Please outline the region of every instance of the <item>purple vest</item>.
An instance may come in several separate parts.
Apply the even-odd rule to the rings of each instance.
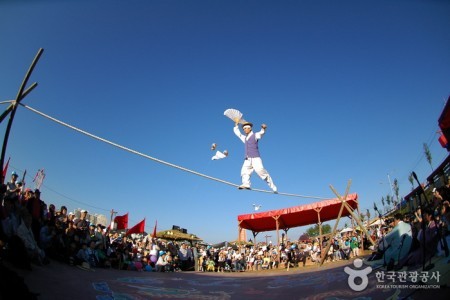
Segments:
[[[252,134],[245,142],[245,157],[247,158],[251,158],[260,157],[260,155],[258,147],[258,142],[255,137],[255,134]]]

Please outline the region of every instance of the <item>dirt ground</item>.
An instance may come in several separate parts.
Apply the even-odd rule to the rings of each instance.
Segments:
[[[289,270],[281,269],[232,273],[200,272],[186,272],[164,273],[129,271],[110,269],[95,269],[87,270],[54,261],[44,266],[33,266],[31,271],[16,269],[10,266],[18,275],[24,278],[25,283],[31,292],[38,294],[37,299],[172,299],[333,299],[448,299],[449,269],[448,258],[442,258],[430,272],[439,272],[440,276],[438,284],[433,284],[431,280],[421,289],[417,289],[417,284],[409,281],[400,286],[399,282],[386,281],[380,283],[380,273],[387,274],[384,270],[373,270],[368,276],[368,286],[361,291],[354,291],[349,284],[349,274],[344,270],[345,266],[353,270],[366,269],[364,264],[360,269],[351,261],[341,261],[325,263],[321,266],[309,264],[305,267],[296,267]],[[357,279],[353,281],[358,284],[363,281]]]

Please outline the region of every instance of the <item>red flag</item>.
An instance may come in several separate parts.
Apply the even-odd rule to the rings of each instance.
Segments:
[[[117,224],[116,229],[118,230],[123,229],[127,229],[128,227],[128,213],[124,214],[126,215],[121,216],[117,216],[114,218],[114,222]]]
[[[157,221],[156,219],[155,225],[152,236],[152,238],[156,238],[157,230]]]
[[[3,179],[7,178],[6,177],[7,171],[9,166],[10,158],[9,156],[8,160],[5,165],[3,169]]]
[[[144,230],[145,226],[145,217],[143,220],[131,228],[126,232],[126,236],[127,235],[134,233],[142,233],[146,230]]]

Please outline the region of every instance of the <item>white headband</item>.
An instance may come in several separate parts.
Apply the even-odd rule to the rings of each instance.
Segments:
[[[251,126],[250,125],[247,125],[243,126],[243,129],[248,128],[252,129],[251,128]]]

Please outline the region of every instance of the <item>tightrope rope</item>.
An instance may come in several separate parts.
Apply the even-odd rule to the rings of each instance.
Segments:
[[[100,141],[129,152],[146,158],[168,166],[205,178],[226,184],[231,186],[238,187],[239,185],[194,171],[162,160],[153,157],[121,145],[100,137],[83,130],[71,125],[52,117],[29,106],[21,103],[18,103],[22,106],[37,114],[57,123],[64,126],[83,134]],[[278,192],[277,195],[281,195],[295,197],[317,199],[329,199],[327,198],[295,194],[285,193]],[[251,189],[250,191],[260,192],[274,194],[274,192],[266,190],[258,189]]]

